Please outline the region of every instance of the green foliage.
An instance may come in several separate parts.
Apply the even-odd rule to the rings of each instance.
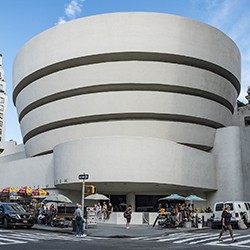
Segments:
[[[246,106],[246,104],[238,100],[237,101],[237,107],[241,107]]]

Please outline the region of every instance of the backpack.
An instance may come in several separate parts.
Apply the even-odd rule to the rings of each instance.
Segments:
[[[81,216],[76,216],[75,220],[76,218],[76,221],[80,221],[82,219]]]

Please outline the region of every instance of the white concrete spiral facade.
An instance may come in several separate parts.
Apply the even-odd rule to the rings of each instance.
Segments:
[[[26,173],[25,178],[20,179],[18,175],[9,182],[8,178],[2,178],[4,185],[38,185],[58,192],[65,191],[71,193],[78,203],[81,192],[81,182],[78,178],[79,173],[86,172],[90,174],[89,182],[96,186],[99,192],[114,196],[127,195],[127,202],[135,206],[135,197],[140,195],[157,196],[180,191],[182,195],[193,193],[207,198],[208,204],[218,199],[243,199],[243,191],[242,178],[247,179],[241,171],[241,130],[232,126],[232,116],[240,88],[240,53],[233,41],[222,32],[210,26],[185,18],[171,15],[155,13],[134,13],[130,12],[99,15],[75,20],[50,29],[38,35],[24,45],[15,59],[13,77],[13,99],[17,109],[24,141],[24,148],[16,150],[5,149],[0,157],[1,169],[6,169],[2,176],[13,176],[21,171]],[[228,172],[227,181],[234,182],[234,192],[227,193],[224,171]],[[39,172],[34,182],[34,172]]]
[[[215,28],[186,18],[156,13],[113,13],[79,19],[57,26],[42,33],[30,40],[19,52],[15,60],[13,83],[14,91],[13,98],[17,108],[27,156],[33,156],[51,152],[56,145],[72,140],[96,136],[137,136],[161,138],[207,150],[213,148],[215,129],[230,125],[234,106],[240,87],[240,55],[237,47],[232,40]]]

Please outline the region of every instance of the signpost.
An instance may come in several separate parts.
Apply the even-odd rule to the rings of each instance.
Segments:
[[[82,175],[81,173],[78,177],[79,180],[82,180],[82,204],[83,216],[84,214],[84,202],[85,196],[84,198],[85,192],[85,179],[86,181],[89,177],[89,175],[84,173]],[[85,223],[83,223],[83,231],[85,231]]]

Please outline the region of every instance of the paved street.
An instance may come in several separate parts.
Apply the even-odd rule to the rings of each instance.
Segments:
[[[204,246],[219,247],[223,247],[227,249],[230,247],[230,249],[250,248],[250,238],[249,229],[245,231],[236,230],[234,234],[238,242],[233,243],[229,234],[230,233],[225,233],[222,242],[218,241],[219,230],[210,230],[198,232],[198,231],[194,232],[190,232],[184,233],[186,232],[173,233],[168,235],[155,237],[143,237],[133,238],[133,240],[144,241],[153,241],[157,243],[170,243],[175,245],[179,244],[193,246],[193,247],[198,245],[204,247]]]
[[[30,230],[22,229],[7,229],[9,230],[0,229],[0,249],[22,250],[29,249],[80,249],[84,247],[84,249],[99,249],[101,245],[102,249],[145,249],[201,249],[205,250],[220,249],[235,249],[250,248],[250,229],[244,230],[234,230],[235,236],[239,242],[233,243],[230,238],[228,232],[224,235],[222,243],[218,241],[219,230],[213,230],[208,228],[200,230],[170,229],[157,230],[151,229],[151,231],[155,233],[151,235],[139,236],[139,231],[133,235],[133,226],[130,230],[120,229],[132,234],[128,237],[115,234],[115,230],[120,226],[114,225],[103,225],[98,229],[103,231],[106,227],[106,235],[110,235],[108,237],[102,236],[91,236],[91,229],[88,230],[89,234],[85,237],[75,237],[73,233],[69,230],[59,229],[58,232],[52,232],[53,228],[44,227],[44,230],[40,230],[36,228]],[[134,229],[139,230],[140,226],[135,226]],[[145,232],[145,228],[141,225],[141,230]],[[92,231],[92,235],[98,234]]]

